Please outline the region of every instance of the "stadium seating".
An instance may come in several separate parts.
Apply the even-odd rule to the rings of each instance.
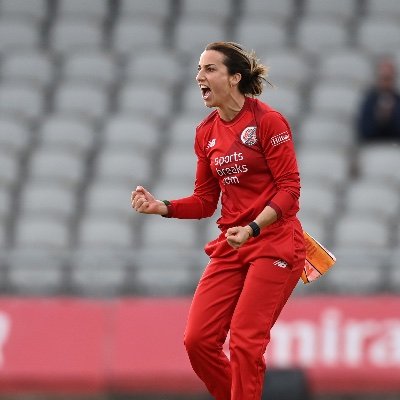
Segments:
[[[122,114],[116,113],[111,116],[108,119],[104,124],[102,140],[104,148],[118,150],[129,149],[133,151],[138,151],[150,154],[157,149],[161,141],[160,129],[156,121],[150,120],[144,116],[121,113]]]
[[[10,154],[13,154],[18,157],[22,153],[26,151],[30,145],[31,139],[30,133],[28,129],[27,124],[20,120],[10,117],[2,116],[0,119],[0,145],[2,150]]]
[[[119,295],[123,294],[130,282],[126,259],[121,254],[121,250],[100,247],[95,249],[82,247],[73,252],[69,260],[71,271],[70,279],[68,283],[74,294],[81,296],[93,296],[102,297]]]
[[[355,144],[355,134],[350,125],[336,117],[322,116],[318,113],[309,113],[308,116],[304,117],[301,121],[298,134],[298,140],[300,143],[301,147],[318,147],[316,146],[327,147],[333,149],[338,148],[340,152],[352,148]]]
[[[193,277],[192,271],[194,262],[194,253],[183,249],[179,252],[174,251],[174,249],[162,247],[161,249],[152,247],[150,248],[145,248],[138,252],[135,258],[137,265],[137,269],[134,275],[138,293],[144,295],[168,296],[188,294],[193,291],[197,282]]]
[[[332,216],[337,208],[338,197],[334,187],[327,184],[318,186],[314,185],[307,185],[302,188],[300,202],[301,216],[313,215],[327,222]]]
[[[321,18],[332,18],[346,22],[350,22],[354,19],[357,8],[357,4],[355,1],[351,1],[343,0],[332,2],[328,0],[306,0],[304,6],[304,13],[306,17]]]
[[[374,78],[374,64],[378,55],[393,55],[400,69],[400,6],[397,0],[225,0],[221,1],[173,0],[54,0],[0,0],[0,208],[1,288],[12,294],[75,294],[85,296],[114,296],[126,294],[171,295],[191,293],[207,261],[202,246],[220,234],[216,224],[219,213],[203,221],[181,221],[138,215],[131,209],[130,195],[138,184],[146,186],[159,198],[178,198],[192,193],[196,162],[193,150],[196,125],[211,111],[205,107],[195,80],[199,56],[208,42],[234,39],[255,52],[270,69],[269,79],[273,86],[267,85],[261,98],[286,115],[293,130],[302,180],[301,219],[304,228],[338,256],[338,267],[310,288],[299,287],[295,293],[301,297],[313,292],[346,293],[398,293],[400,285],[399,249],[400,245],[400,152],[398,144],[359,144],[355,130],[355,120],[362,95]]]
[[[0,113],[19,119],[26,120],[30,122],[34,122],[45,112],[45,100],[43,90],[38,86],[33,84],[29,84],[17,81],[18,82],[5,82],[0,85]]]
[[[127,16],[130,18],[138,18],[153,21],[165,21],[171,14],[173,9],[173,5],[171,0],[155,0],[139,1],[139,2],[128,0],[120,0],[120,15]]]
[[[34,151],[30,160],[29,167],[29,179],[33,180],[49,182],[57,182],[73,188],[78,186],[85,178],[85,158],[80,155],[61,148],[54,149],[43,147]]]
[[[244,17],[253,17],[264,18],[268,20],[276,20],[286,22],[291,19],[292,19],[296,11],[295,4],[295,0],[270,0],[268,3],[268,7],[265,6],[265,2],[262,0],[242,0],[241,11]]]
[[[9,288],[19,295],[51,295],[56,296],[64,293],[67,286],[67,281],[65,273],[63,252],[59,252],[44,248],[17,248],[8,253],[7,259],[8,271],[6,280]]]
[[[89,82],[99,84],[104,86],[113,84],[118,77],[118,70],[114,58],[110,53],[99,51],[86,51],[82,52],[78,51],[72,53],[66,58],[62,68],[63,70],[63,79],[73,82],[78,82],[82,83]]]
[[[128,249],[134,245],[134,241],[133,230],[129,219],[123,219],[107,215],[90,215],[85,217],[80,221],[78,235],[78,239],[79,247],[85,248],[102,249]]]
[[[120,216],[122,220],[132,218],[136,215],[132,213],[130,202],[130,196],[133,189],[131,185],[124,183],[95,181],[92,184],[86,193],[85,203],[86,207],[86,213],[95,216]]]
[[[51,216],[69,221],[74,215],[77,209],[76,193],[66,186],[56,183],[30,182],[25,185],[21,194],[20,203],[20,211],[23,215],[32,216]]]
[[[214,23],[206,18],[200,18],[192,16],[185,19],[181,19],[176,23],[174,35],[174,48],[187,53],[193,57],[198,57],[204,49],[207,43],[217,40],[227,40],[227,35],[223,25]]]
[[[399,150],[398,146],[389,145],[364,146],[361,150],[360,149],[358,162],[359,172],[362,178],[378,181],[383,181],[389,184],[393,184],[398,185],[400,182],[400,176],[398,172],[400,167],[400,163]]]
[[[17,185],[19,178],[20,168],[20,164],[19,159],[15,157],[12,153],[8,152],[0,152],[0,182],[3,188],[10,188],[10,190]]]
[[[196,226],[194,222],[174,219],[172,220],[165,219],[158,217],[153,217],[145,222],[142,228],[141,234],[141,238],[145,246],[151,246],[153,250],[159,248],[168,248],[195,249],[198,241],[198,236]]]
[[[83,17],[96,19],[101,21],[105,19],[107,15],[108,9],[108,4],[107,0],[59,0],[58,7],[58,15],[62,17],[75,17],[79,18]]]
[[[157,23],[155,22],[150,23],[141,17],[138,16],[134,19],[124,16],[120,19],[119,19],[114,27],[111,38],[112,48],[118,55],[125,56],[136,50],[146,50],[151,49],[156,51],[161,50],[164,44],[165,35],[164,32],[164,26],[162,22]]]
[[[366,11],[367,15],[377,16],[386,16],[396,18],[400,16],[400,6],[398,2],[394,0],[366,0]]]
[[[40,35],[37,22],[31,20],[18,17],[9,17],[3,16],[0,20],[0,52],[2,53],[14,51],[16,50],[27,51],[38,48],[40,44]]]
[[[95,178],[101,180],[119,182],[149,182],[152,173],[150,161],[147,155],[137,149],[133,152],[130,148],[125,148],[121,150],[113,148],[106,148],[99,152],[95,161]]]
[[[38,140],[41,146],[54,149],[68,150],[87,156],[94,145],[94,131],[92,126],[86,119],[82,118],[82,119],[68,115],[55,113],[48,116],[48,118],[44,120],[42,125],[39,129],[38,136]]]
[[[36,51],[32,49],[24,51],[20,50],[10,53],[5,59],[1,71],[1,76],[3,81],[24,83],[28,84],[39,85],[43,88],[47,88],[53,83],[56,67],[52,56],[47,52]]]
[[[312,56],[323,56],[347,46],[349,39],[348,32],[345,25],[333,18],[327,18],[323,19],[314,17],[309,18],[305,18],[299,22],[298,30],[296,36],[296,44],[300,50],[301,50]]]
[[[267,23],[261,18],[256,19],[252,17],[244,17],[237,24],[234,36],[235,41],[239,43],[246,43],[250,49],[255,49],[263,55],[265,52],[284,48],[288,45],[288,38],[287,31],[284,24],[282,22],[271,20]]]
[[[168,116],[172,110],[172,106],[169,98],[170,92],[167,88],[163,88],[156,84],[147,83],[149,84],[139,83],[129,83],[121,89],[118,95],[118,110],[122,113],[131,113],[139,115],[145,115],[160,121]],[[153,107],[155,97],[157,100],[157,107]]]
[[[180,17],[183,19],[198,18],[206,18],[211,21],[215,23],[226,23],[229,17],[232,10],[232,0],[221,0],[217,2],[213,0],[203,0],[201,3],[196,0],[187,0],[181,3]]]
[[[310,78],[310,76],[312,69],[309,61],[303,53],[295,52],[292,50],[284,49],[280,49],[275,51],[267,51],[265,55],[261,55],[261,58],[265,64],[269,67],[269,73],[271,77],[271,83],[279,88],[283,85],[289,86],[287,85],[293,86],[298,89],[302,88]]]
[[[326,274],[323,278],[327,282],[323,282],[325,290],[335,293],[342,294],[346,293],[361,294],[367,294],[378,293],[384,289],[387,279],[389,270],[387,264],[388,260],[384,252],[368,250],[364,247],[356,247],[351,248],[347,247],[343,248],[339,247],[333,249],[337,262],[333,270]]]
[[[368,83],[372,81],[373,75],[373,71],[371,63],[366,54],[360,51],[358,52],[353,49],[346,48],[326,55],[321,61],[319,68],[319,77],[324,81],[342,83],[346,83],[352,86],[358,85],[357,86],[364,89]]]
[[[104,43],[103,40],[103,34],[101,24],[97,21],[92,20],[88,18],[75,18],[71,16],[62,16],[55,21],[50,33],[50,44],[51,48],[56,54],[63,55],[73,51],[99,50]]]
[[[292,123],[295,123],[297,120],[301,111],[301,98],[300,93],[296,90],[289,86],[280,85],[280,86],[275,88],[271,88],[267,87],[260,97],[261,100],[266,102],[276,109],[281,111]]]
[[[360,100],[360,91],[355,87],[351,87],[343,81],[341,84],[322,81],[320,83],[315,85],[310,97],[311,108],[313,113],[317,113],[324,116],[334,116],[338,119],[342,119],[346,118],[351,121],[356,113]]]
[[[400,28],[396,21],[392,19],[394,17],[390,15],[384,19],[376,17],[367,18],[360,22],[357,34],[357,42],[360,49],[364,50],[376,56],[379,55],[386,55],[398,47],[400,43]]]
[[[11,209],[12,205],[11,200],[12,199],[11,194],[8,190],[3,187],[1,187],[0,192],[0,220],[3,221],[7,220],[10,213],[11,213]],[[4,229],[2,233],[4,236]]]
[[[390,232],[386,223],[374,215],[354,215],[350,213],[347,213],[338,220],[336,224],[334,241],[336,246],[352,248],[357,247],[363,247],[371,249],[386,250],[390,245]]]
[[[45,217],[42,215],[26,215],[21,214],[16,222],[15,243],[16,247],[22,249],[26,248],[29,249],[40,248],[45,249],[64,250],[68,249],[70,242],[70,234],[68,224],[69,223],[56,216],[49,216]]]
[[[200,121],[190,114],[186,115],[185,114],[176,118],[172,121],[169,129],[170,131],[170,143],[171,147],[175,148],[179,147],[183,147],[189,151],[193,149],[195,141],[195,132],[196,128]]]
[[[133,55],[129,57],[124,67],[124,79],[127,81],[143,82],[144,81],[153,84],[155,83],[167,86],[171,91],[179,81],[183,73],[185,73],[182,66],[182,58],[179,52],[172,52],[165,49],[157,52],[152,51],[142,52],[140,57]]]
[[[362,180],[357,182],[355,182],[349,187],[345,195],[344,202],[347,212],[353,215],[372,215],[389,223],[397,218],[400,207],[400,199],[398,191],[392,187],[381,183],[368,181],[369,180]]]
[[[349,159],[346,153],[338,151],[332,152],[329,148],[316,146],[304,147],[304,146],[299,149],[298,156],[299,169],[305,183],[310,180],[324,182],[328,182],[337,187],[345,185],[348,179],[350,164]]]
[[[57,88],[54,98],[54,112],[63,113],[88,118],[94,121],[104,116],[108,107],[108,98],[106,92],[97,85],[90,83],[82,83],[65,81],[61,86]]]
[[[190,183],[192,187],[193,186],[196,164],[196,158],[194,155],[194,151],[190,152],[186,149],[180,148],[175,149],[171,149],[165,153],[161,161],[161,170],[160,179],[178,181]]]
[[[47,14],[46,0],[31,0],[28,2],[24,0],[1,0],[0,5],[0,14],[7,18],[23,18],[42,23]]]

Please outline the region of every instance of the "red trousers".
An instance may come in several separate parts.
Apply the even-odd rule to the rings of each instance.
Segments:
[[[298,219],[288,221],[280,221],[265,229],[259,237],[250,239],[241,249],[235,250],[228,245],[223,233],[206,247],[206,251],[211,257],[197,288],[190,309],[184,341],[193,369],[217,400],[257,400],[261,398],[265,369],[264,354],[270,339],[270,331],[298,281],[304,266],[305,252],[302,230]],[[223,345],[230,329],[230,360],[223,351]],[[276,253],[284,254],[279,257]]]

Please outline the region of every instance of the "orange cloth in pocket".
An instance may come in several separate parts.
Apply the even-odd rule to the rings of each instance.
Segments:
[[[317,279],[324,274],[335,264],[336,260],[335,256],[329,251],[321,245],[318,241],[305,231],[303,231],[305,241],[306,249],[306,259],[303,271],[301,278],[305,284],[313,281]]]

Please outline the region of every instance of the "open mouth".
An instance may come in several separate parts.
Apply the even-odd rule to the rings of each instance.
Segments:
[[[211,93],[211,89],[208,87],[204,85],[201,85],[200,87],[202,94],[202,96],[203,100],[207,100],[209,97]]]

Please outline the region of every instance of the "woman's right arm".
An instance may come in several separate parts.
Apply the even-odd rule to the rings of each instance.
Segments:
[[[160,200],[156,200],[153,195],[142,186],[137,186],[135,190],[131,195],[131,202],[132,208],[134,208],[136,212],[147,214],[154,214],[163,215],[163,216],[168,214],[168,210],[166,204]]]
[[[187,197],[170,201],[168,206],[162,201],[156,200],[152,194],[139,185],[133,193],[131,198],[132,206],[137,212],[148,214],[156,214],[169,217],[184,219],[199,219],[212,216],[216,210],[220,194],[220,189],[218,181],[213,175],[207,158],[196,141],[195,148],[197,156],[197,162],[196,175],[193,194]]]

